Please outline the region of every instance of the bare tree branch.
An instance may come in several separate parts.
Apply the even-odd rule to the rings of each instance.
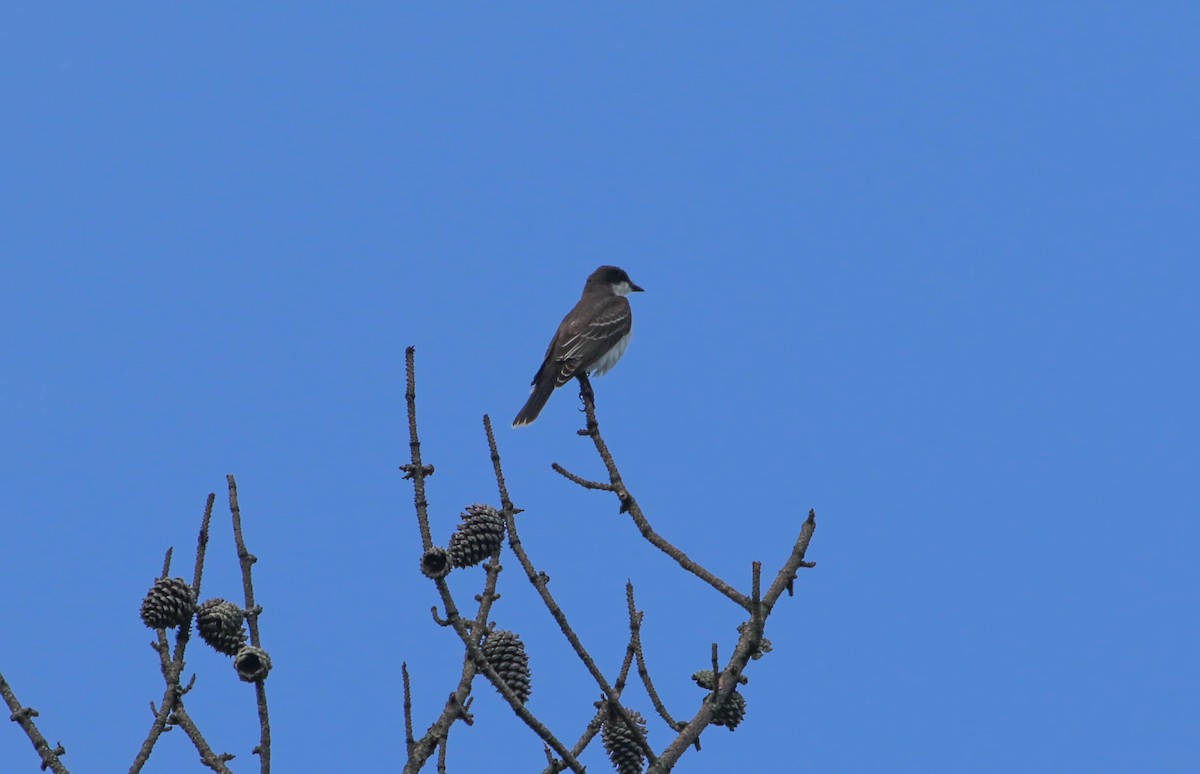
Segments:
[[[439,745],[443,745],[453,722],[462,717],[463,702],[470,691],[471,683],[476,673],[483,673],[526,725],[570,764],[573,771],[583,773],[583,767],[565,747],[517,698],[487,661],[480,646],[491,605],[498,596],[495,591],[496,579],[500,571],[499,556],[501,549],[497,549],[491,560],[483,593],[478,597],[480,606],[474,621],[462,617],[444,578],[434,579],[446,613],[444,622],[454,628],[466,648],[462,678],[458,689],[450,698],[439,719],[415,745],[404,769],[405,774],[418,772]],[[410,347],[406,349],[407,403],[409,425],[411,462],[401,467],[414,483],[414,501],[425,552],[432,546],[424,479],[433,473],[433,466],[422,464],[416,416],[415,349]],[[511,502],[507,509],[511,517]]]
[[[404,774],[417,774],[447,737],[454,722],[462,720],[470,725],[472,721],[468,711],[473,681],[477,673],[476,662],[465,651],[460,679],[456,688],[449,696],[438,718],[419,740],[413,740],[403,770]],[[433,474],[433,466],[421,462],[416,410],[415,348],[409,346],[406,350],[406,399],[410,440],[411,463],[400,467],[406,473],[405,477],[413,480],[415,493],[414,501],[424,552],[428,552],[433,545],[428,518],[428,504],[425,492],[425,478]],[[482,592],[477,597],[479,605],[471,627],[477,645],[485,629],[492,605],[499,596],[495,590],[502,567],[499,561],[501,546],[485,564],[485,579]],[[432,613],[439,625],[450,626],[450,622],[439,618],[435,606]]]
[[[227,753],[218,754],[213,751],[184,707],[183,702],[178,701],[172,713],[170,722],[181,727],[192,742],[200,754],[200,759],[203,764],[218,774],[232,774],[232,772],[225,764],[234,758],[234,755]]]
[[[461,639],[470,657],[474,661],[476,670],[485,675],[521,720],[570,765],[571,769],[579,774],[583,774],[584,768],[546,726],[531,713],[486,659],[471,626],[464,620],[458,611],[448,586],[443,579],[436,579],[435,583],[442,598],[446,613],[446,618]]]
[[[612,710],[620,714],[632,730],[638,728],[619,701],[619,695],[608,682],[578,637],[563,611],[549,590],[545,574],[537,571],[521,545],[510,501],[504,510],[510,547],[548,610],[580,660],[608,699]],[[497,479],[501,486],[501,498],[507,501],[507,493],[502,484],[503,478],[498,450],[489,417],[485,415],[483,420]],[[653,761],[656,756],[643,736],[637,735],[640,743],[649,760]]]
[[[229,504],[238,559],[242,575],[247,623],[250,633],[251,646],[262,649],[258,623],[258,618],[263,609],[255,603],[252,575],[252,567],[258,559],[246,549],[243,535],[241,517],[237,494],[237,486],[233,474],[226,475],[228,488]],[[256,702],[260,725],[260,743],[251,751],[260,757],[260,774],[269,774],[271,759],[271,735],[268,704],[265,689],[265,679],[255,680]]]
[[[634,659],[641,648],[640,633],[641,624],[643,619],[643,614],[635,609],[633,595],[633,583],[627,579],[626,590],[626,597],[629,620],[630,636],[626,649],[626,654],[618,678],[614,684],[614,688],[619,695],[623,693],[631,666]]]
[[[403,700],[403,707],[405,726],[406,756],[411,758],[415,741],[413,737],[412,722],[412,707],[410,678],[406,662],[402,662]]]
[[[30,740],[41,761],[41,770],[49,769],[56,774],[69,774],[69,770],[62,763],[60,759],[67,752],[61,743],[52,748],[40,732],[33,719],[40,714],[32,707],[23,706],[4,677],[0,673],[0,694],[11,711],[10,720],[18,724]]]
[[[142,770],[148,761],[155,745],[165,730],[172,715],[182,704],[183,689],[181,683],[186,647],[190,637],[192,615],[186,624],[179,626],[173,656],[164,630],[158,630],[152,647],[158,652],[160,659],[160,670],[166,684],[163,697],[149,732],[129,770],[131,774],[136,774]],[[194,564],[192,590],[194,599],[199,600],[212,512],[215,500],[215,492],[207,496],[198,537]],[[173,551],[172,547],[165,554],[161,577],[165,578],[169,576]],[[197,745],[203,759],[204,751]],[[197,730],[196,735],[203,741]]]
[[[714,711],[726,706],[738,685],[747,681],[742,673],[750,660],[762,657],[771,647],[763,635],[766,621],[784,590],[791,594],[799,568],[814,566],[803,559],[815,527],[815,515],[810,511],[789,556],[764,594],[761,562],[753,562],[749,597],[693,560],[653,530],[633,495],[629,492],[597,423],[592,387],[585,374],[578,378],[587,424],[578,434],[590,437],[608,473],[609,482],[588,480],[554,463],[553,470],[584,489],[613,492],[644,538],[676,561],[678,565],[748,612],[749,618],[738,626],[739,638],[722,668],[717,643],[711,645],[713,685],[690,721],[676,721],[664,705],[650,677],[641,641],[642,612],[636,609],[632,581],[626,589],[630,636],[617,680],[611,686],[582,643],[548,587],[548,575],[537,570],[521,543],[515,516],[523,511],[511,503],[490,416],[483,419],[510,549],[574,651],[603,692],[595,715],[570,751],[526,707],[485,658],[481,645],[488,630],[488,610],[495,599],[501,546],[486,565],[485,592],[475,598],[481,603],[475,619],[464,619],[444,578],[430,571],[445,611],[444,618],[435,606],[432,613],[437,624],[453,628],[465,647],[463,672],[458,691],[450,695],[442,715],[420,740],[413,740],[411,729],[411,691],[406,665],[404,669],[407,762],[404,772],[415,774],[437,751],[439,771],[444,770],[448,733],[455,719],[471,722],[466,707],[474,674],[483,673],[522,721],[544,741],[548,764],[543,774],[556,774],[566,769],[583,772],[578,757],[605,725],[619,717],[631,731],[641,726],[619,702],[634,662],[656,710],[676,735],[657,758],[642,733],[632,733],[654,774],[669,772],[689,746],[699,747],[699,737],[714,720]],[[401,467],[414,482],[414,500],[426,555],[431,548],[425,481],[434,468],[422,462],[416,422],[414,349],[406,349],[407,391],[411,462]],[[733,727],[726,715],[715,722]]]
[[[698,577],[743,608],[748,608],[749,601],[746,596],[693,560],[678,548],[654,531],[637,502],[625,485],[613,457],[601,435],[596,417],[593,391],[586,374],[579,374],[580,394],[584,404],[586,419],[586,428],[577,432],[591,438],[609,474],[611,491],[615,492],[621,503],[621,512],[628,512],[644,538],[672,558],[684,569]],[[554,469],[572,480],[578,478],[570,475],[556,463]],[[586,488],[609,489],[602,485],[597,487],[580,484]]]
[[[616,492],[617,488],[613,484],[589,480],[575,474],[569,471],[558,463],[552,463],[552,469],[570,481],[586,489],[593,490]]]
[[[732,654],[720,672],[715,693],[704,701],[695,716],[662,753],[658,761],[649,767],[648,774],[663,774],[669,772],[688,747],[697,741],[703,731],[712,721],[713,708],[726,700],[740,682],[744,668],[763,649],[763,627],[776,602],[800,567],[804,565],[804,556],[815,528],[815,513],[810,510],[788,559],[781,568],[778,575],[762,601],[760,614],[752,614],[747,624],[741,627],[741,634]]]
[[[433,466],[422,465],[417,424],[415,374],[415,347],[406,347],[406,399],[409,430],[411,463],[400,467],[406,473],[405,477],[413,480],[414,500],[422,542],[423,551],[427,551],[433,546],[428,515],[428,505],[425,489],[425,478],[432,475],[434,471]]]
[[[437,748],[441,740],[447,736],[454,721],[463,720],[470,724],[470,716],[466,712],[474,678],[477,673],[475,662],[465,653],[459,685],[450,695],[439,717],[419,740],[414,741],[404,768],[404,774],[414,774],[420,770]],[[484,566],[486,574],[483,592],[477,597],[479,604],[472,628],[480,632],[484,631],[492,604],[500,596],[495,591],[499,574],[502,568],[499,562],[499,549]],[[442,620],[441,624],[449,626],[450,622]]]
[[[630,620],[632,639],[639,675],[655,709],[671,729],[679,732],[684,724],[677,723],[666,708],[655,688],[651,679],[646,663],[640,635],[640,629],[643,613],[635,610],[634,589],[632,582],[627,582],[627,604]]]

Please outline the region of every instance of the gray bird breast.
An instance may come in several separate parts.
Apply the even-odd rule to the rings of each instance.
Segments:
[[[615,345],[597,360],[590,370],[590,374],[594,376],[602,376],[612,369],[621,358],[627,349],[631,336],[631,332],[625,334]]]

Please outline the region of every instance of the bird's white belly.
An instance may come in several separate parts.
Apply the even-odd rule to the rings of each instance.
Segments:
[[[589,370],[590,374],[594,376],[602,376],[613,368],[623,355],[627,348],[631,337],[631,332],[626,334],[607,352],[599,358]]]

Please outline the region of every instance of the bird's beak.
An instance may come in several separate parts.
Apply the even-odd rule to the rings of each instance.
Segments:
[[[644,289],[630,281],[630,290],[637,292],[644,292]]]

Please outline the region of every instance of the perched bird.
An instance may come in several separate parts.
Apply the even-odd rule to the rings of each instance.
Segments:
[[[633,283],[625,271],[615,266],[601,266],[588,277],[580,300],[563,319],[549,345],[543,363],[533,378],[531,395],[514,420],[513,427],[529,424],[537,418],[553,391],[581,373],[599,376],[611,370],[626,350],[631,334],[632,320],[631,307],[625,296],[631,292],[642,292],[642,288]]]

